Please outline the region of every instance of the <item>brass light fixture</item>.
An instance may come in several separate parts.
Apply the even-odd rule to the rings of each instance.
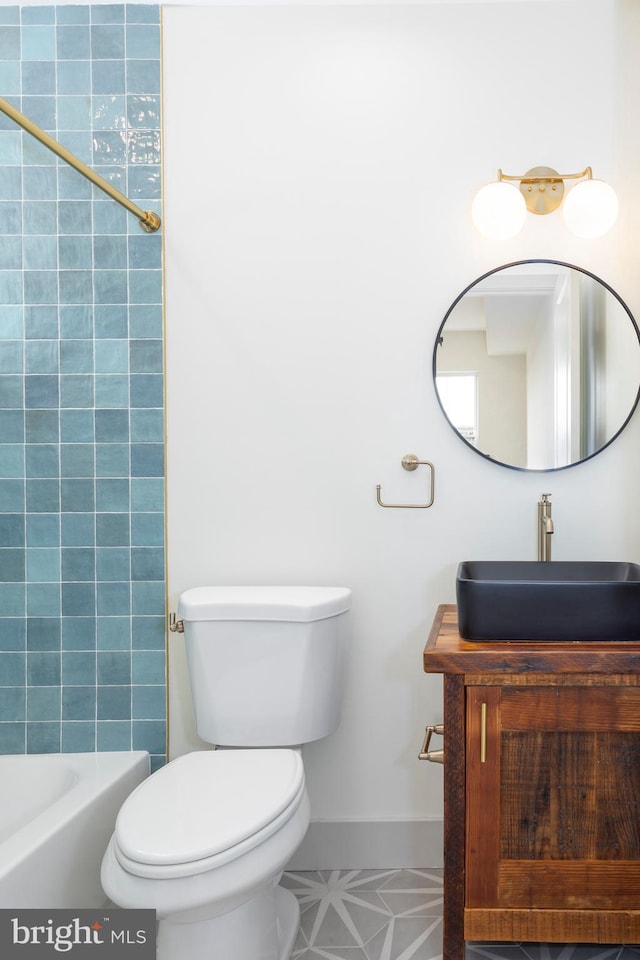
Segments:
[[[527,211],[537,215],[546,215],[563,206],[563,217],[570,230],[579,237],[590,239],[601,236],[613,226],[617,217],[618,205],[616,194],[608,184],[593,177],[591,166],[577,173],[561,174],[549,167],[539,166],[531,169],[522,175],[508,175],[499,170],[497,180],[483,187],[475,196],[472,207],[472,218],[478,230],[491,239],[503,240],[515,236],[524,225]],[[568,190],[565,200],[565,181],[582,181]]]

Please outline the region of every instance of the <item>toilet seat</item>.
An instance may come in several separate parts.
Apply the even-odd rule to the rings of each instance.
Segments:
[[[142,783],[124,803],[117,818],[113,840],[115,857],[127,872],[139,876],[159,879],[190,876],[204,872],[237,858],[275,833],[297,810],[305,794],[304,771],[300,754],[290,749],[202,751],[180,757],[168,764]]]

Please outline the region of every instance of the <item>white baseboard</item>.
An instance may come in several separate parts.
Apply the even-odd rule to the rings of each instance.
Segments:
[[[431,820],[312,821],[305,838],[287,866],[286,870],[300,870],[410,868],[439,867],[443,862],[443,821],[438,819]]]

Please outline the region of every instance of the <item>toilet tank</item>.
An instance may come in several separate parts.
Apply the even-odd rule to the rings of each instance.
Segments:
[[[347,615],[351,604],[351,592],[347,588],[263,586],[193,587],[180,595],[177,615],[183,622],[188,668],[198,735],[206,742],[222,746],[292,746],[316,740],[331,734],[339,724],[343,694]]]

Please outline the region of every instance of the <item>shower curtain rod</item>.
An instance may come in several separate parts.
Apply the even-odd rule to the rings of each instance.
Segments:
[[[26,131],[110,197],[138,218],[141,227],[148,233],[155,232],[161,226],[161,221],[158,215],[150,211],[144,211],[136,205],[59,143],[0,96],[0,110]]]

